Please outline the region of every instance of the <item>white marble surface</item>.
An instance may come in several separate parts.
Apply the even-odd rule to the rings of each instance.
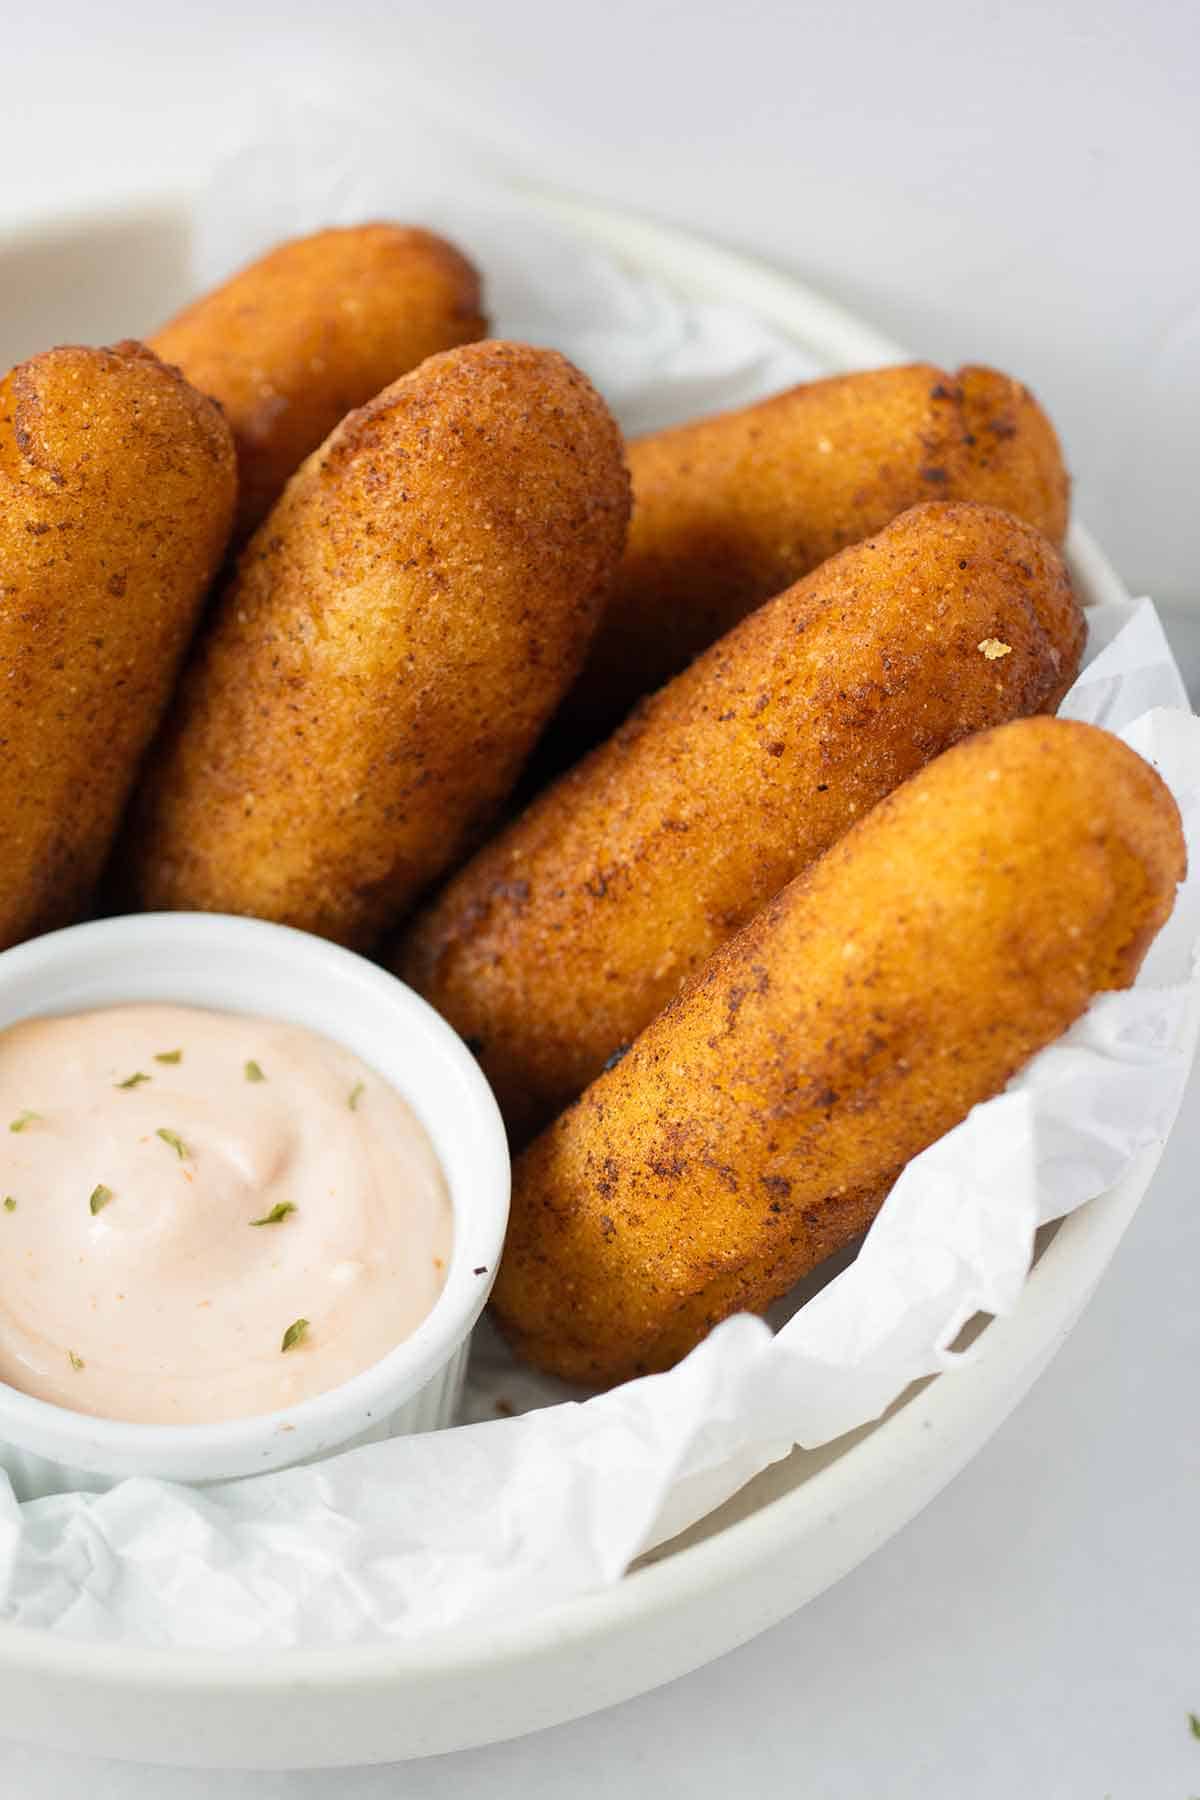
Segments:
[[[436,9],[399,0],[245,0],[192,8],[149,0],[61,0],[5,20],[0,142],[0,218],[78,197],[197,176],[232,118],[280,78],[389,87],[457,120],[517,170],[712,232],[808,276],[926,355],[1008,362],[1037,384],[1061,421],[1080,480],[1081,509],[1131,581],[1168,601],[1200,600],[1200,236],[1193,227],[1200,14],[1176,0],[1062,0],[1051,10],[1026,1],[930,0],[919,15],[877,0],[817,11],[757,0],[739,6],[614,0],[587,10],[545,0],[452,0]],[[1200,1749],[1186,1718],[1200,1707],[1200,1538],[1199,1079],[1150,1195],[1087,1315],[1029,1399],[960,1479],[883,1551],[804,1612],[711,1668],[609,1713],[512,1744],[389,1770],[253,1775],[151,1771],[0,1745],[0,1793],[44,1800],[394,1800],[398,1797],[722,1795],[778,1788],[823,1800],[1187,1800],[1200,1794]],[[1180,616],[1176,644],[1200,675],[1200,628]]]

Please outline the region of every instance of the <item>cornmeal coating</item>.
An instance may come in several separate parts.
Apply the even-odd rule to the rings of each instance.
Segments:
[[[524,1358],[565,1378],[605,1383],[672,1364],[730,1312],[762,1309],[867,1225],[906,1163],[965,1117],[1081,1015],[1094,993],[1131,984],[1149,944],[1169,914],[1186,864],[1176,802],[1152,768],[1116,738],[1093,726],[1036,716],[965,739],[897,789],[715,955],[616,1065],[529,1147],[516,1166],[510,1234],[493,1299],[500,1322]]]
[[[1039,533],[1003,512],[967,503],[929,503],[906,512],[874,538],[844,551],[743,620],[469,862],[412,928],[395,967],[475,1046],[516,1141],[524,1140],[562,1109],[658,1013],[696,967],[877,802],[927,761],[968,733],[1056,705],[1077,672],[1084,636],[1083,618],[1059,554]]]
[[[144,751],[159,723],[199,611],[230,537],[236,496],[236,465],[231,435],[219,409],[138,343],[126,342],[110,348],[59,347],[17,366],[0,383],[0,744],[4,773],[0,828],[5,868],[0,900],[0,948],[74,920],[88,903]]]
[[[141,906],[228,911],[289,923],[354,946],[365,947],[476,839],[509,789],[538,733],[578,669],[624,540],[629,492],[620,436],[602,401],[584,377],[555,351],[490,340],[431,358],[339,426],[326,445],[303,465],[247,549],[182,689],[144,786],[128,856]]]
[[[430,355],[482,338],[486,330],[478,272],[450,242],[426,230],[384,222],[324,230],[286,242],[189,305],[148,340],[156,352],[222,405],[235,435],[239,468],[238,536],[243,539],[261,522],[300,463],[323,442],[340,420]]]
[[[993,370],[970,367],[953,376],[926,363],[816,380],[754,405],[640,438],[628,448],[634,505],[626,553],[585,669],[567,702],[557,732],[564,743],[591,743],[619,720],[637,697],[658,687],[761,602],[795,582],[836,552],[877,532],[906,508],[930,499],[967,499],[1004,506],[1060,544],[1067,526],[1068,479],[1053,426],[1026,388]]]
[[[1014,378],[985,366],[966,366],[957,373],[956,386],[960,395],[966,454],[961,463],[955,458],[950,481],[956,496],[1000,507],[1038,527],[1057,545],[1064,543],[1069,523],[1070,482],[1054,426],[1029,389]]]

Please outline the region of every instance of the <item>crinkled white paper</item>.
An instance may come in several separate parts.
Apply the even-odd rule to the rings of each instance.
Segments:
[[[630,435],[755,399],[823,372],[801,346],[736,308],[718,303],[681,304],[663,288],[627,270],[503,186],[458,142],[439,135],[421,122],[348,118],[322,107],[286,104],[270,139],[229,160],[218,173],[198,218],[195,247],[197,287],[208,287],[282,239],[325,226],[388,218],[436,229],[456,241],[481,271],[492,335],[561,349],[589,375]]]
[[[476,1424],[352,1451],[325,1463],[198,1491],[134,1479],[102,1495],[75,1494],[25,1503],[0,1490],[0,1617],[76,1636],[169,1646],[323,1646],[420,1635],[461,1622],[508,1619],[617,1580],[636,1556],[711,1510],[795,1443],[816,1446],[878,1416],[916,1377],[954,1369],[959,1329],[980,1310],[1002,1315],[1019,1302],[1037,1228],[1102,1192],[1171,1127],[1190,1059],[1194,946],[1200,929],[1200,734],[1152,607],[1147,602],[1093,611],[1089,663],[1062,711],[1113,728],[1161,769],[1183,811],[1194,875],[1133,990],[1100,998],[1071,1032],[906,1169],[855,1259],[778,1329],[746,1316],[728,1321],[675,1370],[582,1402],[514,1365],[484,1329],[468,1404]],[[351,141],[344,126],[319,117],[231,167],[213,191],[202,229],[202,278],[213,278],[275,239],[324,222],[384,215],[425,219],[459,236],[485,268],[496,330],[560,346],[590,372],[630,428],[736,404],[813,373],[803,354],[750,317],[721,306],[686,304],[616,267],[521,206],[481,187],[478,169],[422,142],[398,156],[393,138]]]

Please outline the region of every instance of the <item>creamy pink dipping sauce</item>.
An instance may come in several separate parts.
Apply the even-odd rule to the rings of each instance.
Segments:
[[[380,1360],[423,1321],[443,1287],[452,1241],[452,1211],[444,1177],[424,1128],[400,1095],[350,1051],[306,1029],[249,1016],[184,1007],[141,1005],[30,1020],[0,1031],[0,1381],[71,1409],[117,1420],[180,1425],[271,1413],[335,1386]]]

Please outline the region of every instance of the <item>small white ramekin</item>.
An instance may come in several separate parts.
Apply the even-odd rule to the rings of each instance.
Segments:
[[[74,1489],[101,1489],[132,1475],[203,1484],[281,1468],[379,1439],[451,1424],[460,1394],[471,1332],[488,1296],[501,1252],[508,1215],[510,1168],[505,1134],[492,1092],[464,1043],[427,1003],[391,975],[351,952],[300,931],[249,919],[212,914],[167,913],[119,917],[67,928],[0,953],[0,1028],[32,1015],[79,1011],[126,1003],[175,1003],[256,1014],[309,1027],[353,1050],[403,1095],[427,1129],[446,1176],[453,1209],[453,1247],[444,1289],[423,1323],[381,1361],[339,1386],[277,1413],[209,1424],[174,1426],[136,1424],[81,1415],[0,1384],[0,1460],[21,1499]]]

